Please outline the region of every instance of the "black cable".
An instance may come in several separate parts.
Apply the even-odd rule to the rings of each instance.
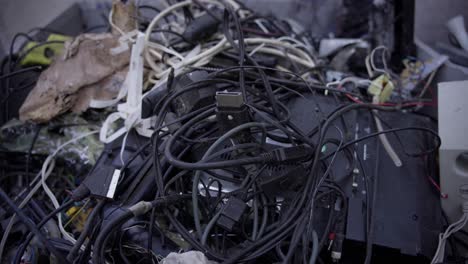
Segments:
[[[0,76],[0,81],[4,79],[10,78],[17,75],[27,72],[38,70],[41,70],[42,68],[42,66],[31,66],[33,67],[29,67],[18,70],[14,72],[11,72],[7,74]]]
[[[404,127],[402,128],[398,128],[390,129],[372,133],[354,140],[350,141],[346,143],[341,147],[335,151],[341,151],[355,144],[356,143],[375,137],[382,134],[392,133],[401,131],[410,130],[423,131],[433,135],[436,140],[435,146],[429,150],[416,154],[412,154],[414,155],[421,156],[425,155],[430,154],[438,150],[441,144],[441,140],[438,134],[438,133],[431,129],[423,127]],[[322,157],[322,159],[324,159],[328,158],[333,155],[333,154],[335,152],[331,153],[326,156]]]
[[[46,246],[49,251],[59,259],[64,259],[64,257],[49,241],[41,232],[37,226],[33,223],[31,221],[14,203],[8,196],[0,186],[0,197],[7,205],[13,209],[18,217],[34,235],[38,237],[41,242]],[[65,263],[69,263],[68,261],[64,261]]]
[[[74,201],[70,200],[62,205],[46,216],[37,224],[37,228],[40,229],[53,217],[55,216],[62,211],[72,205]],[[29,233],[25,240],[18,249],[13,262],[14,263],[18,264],[20,261],[27,247],[30,243],[34,236],[33,234]]]
[[[371,205],[366,205],[371,207],[369,219],[370,219],[368,234],[366,240],[366,254],[364,263],[369,264],[371,263],[373,243],[374,234],[375,230],[375,210],[377,202],[378,188],[379,169],[380,155],[380,142],[376,144],[375,167],[372,179],[373,179],[372,201]]]
[[[236,263],[243,256],[249,252],[256,249],[263,241],[263,243],[267,242],[271,247],[271,242],[278,238],[277,234],[283,232],[284,228],[290,229],[293,219],[297,220],[296,217],[302,207],[302,204],[306,201],[306,197],[304,194],[298,201],[298,207],[289,207],[289,211],[293,210],[288,216],[287,220],[283,221],[282,224],[273,231],[258,241],[233,254],[225,263],[230,264]],[[381,106],[362,103],[364,104],[354,104],[345,106],[337,111],[327,119],[320,130],[320,134],[317,146],[322,146],[328,128],[335,119],[347,112],[358,109],[376,109],[382,111],[394,111],[399,110],[399,108],[393,107]],[[321,148],[317,147],[314,156],[316,157],[311,164],[311,170],[310,174],[315,175],[320,155]],[[304,193],[309,193],[315,185],[314,182],[310,182],[315,178],[309,176],[307,179],[306,188]],[[263,250],[268,249],[267,245],[263,245]],[[250,260],[250,257],[246,258]]]
[[[86,238],[92,229],[95,223],[95,220],[99,215],[106,202],[105,200],[100,200],[95,207],[91,213],[88,217],[79,237],[69,252],[67,256],[67,260],[71,262],[73,262],[75,258]]]
[[[39,230],[53,217],[64,210],[65,209],[71,206],[74,202],[73,200],[69,200],[69,201],[63,204],[52,212],[50,213],[46,216],[36,225]],[[29,233],[25,240],[18,249],[15,256],[13,263],[18,264],[19,264],[24,253],[27,247],[30,243],[34,237],[34,235],[30,233]]]
[[[53,29],[45,27],[34,27],[28,31],[28,34],[32,34],[35,31],[43,32],[47,33],[63,35],[67,35],[67,34],[58,30]]]
[[[122,214],[110,220],[106,225],[100,232],[94,243],[93,256],[93,263],[104,263],[105,261],[104,252],[107,242],[114,232],[118,230],[123,224],[135,216],[147,212],[147,210],[156,207],[161,207],[166,206],[177,201],[186,197],[182,195],[177,195],[173,196],[168,196],[159,198],[147,204],[142,207],[140,203],[131,207],[128,209],[124,209]],[[150,206],[150,208],[145,207]]]
[[[85,249],[82,254],[79,255],[78,259],[74,261],[74,264],[89,264],[89,259],[92,247],[92,241],[95,241],[99,233],[102,223],[102,217],[93,228],[91,235],[89,239],[89,243],[86,244]]]
[[[94,243],[93,254],[92,259],[94,263],[105,263],[104,255],[104,251],[106,243],[110,236],[126,222],[135,216],[131,210],[125,210],[122,214],[110,220],[104,227],[100,232]]]
[[[341,105],[327,116],[321,112],[319,105],[315,101],[316,113],[320,112],[318,125],[309,135],[293,122],[295,118],[286,106],[289,101],[310,93],[313,106],[316,94],[327,91],[333,92],[337,104],[342,94],[360,96],[347,91],[330,88],[304,80],[298,74],[260,66],[256,61],[248,56],[243,42],[246,20],[238,19],[233,9],[225,12],[224,34],[231,44],[234,57],[220,57],[223,61],[213,65],[240,65],[216,70],[205,80],[172,89],[168,80],[168,93],[154,105],[155,122],[153,127],[155,131],[150,141],[124,163],[116,197],[139,175],[143,167],[147,168],[153,189],[145,193],[146,197],[154,195],[155,199],[171,193],[193,193],[200,204],[197,210],[192,209],[190,202],[175,206],[164,207],[164,213],[169,221],[167,230],[178,233],[194,249],[202,251],[210,259],[232,263],[252,261],[261,256],[272,260],[280,257],[287,261],[306,261],[310,255],[311,238],[308,234],[310,230],[316,229],[315,222],[305,221],[314,210],[303,210],[314,203],[314,197],[326,197],[330,203],[344,195],[332,181],[331,168],[334,162],[327,160],[330,155],[318,151],[326,144],[335,144],[337,148],[328,152],[336,156],[338,151],[345,150],[344,157],[353,163],[350,146],[378,134],[344,143],[348,138],[338,143],[329,137],[328,129],[337,118],[345,128],[344,113],[362,108],[373,109],[374,106]],[[248,130],[253,136],[250,142],[237,142],[233,136],[233,145],[221,146],[199,162],[200,157],[223,133],[219,123],[211,117],[216,114],[216,105],[212,104],[179,116],[165,124],[167,113],[174,112],[176,99],[187,96],[191,96],[191,92],[211,85],[217,90],[242,91],[247,107],[254,120],[262,122],[262,129],[257,128]],[[242,229],[244,235],[214,227],[205,245],[190,230],[194,230],[193,213],[200,213],[202,226],[216,215],[226,198],[234,197],[254,203],[256,208],[248,210],[243,216]],[[276,174],[282,165],[287,166],[304,166],[306,173],[304,181],[285,201],[278,202],[261,188],[264,173]],[[317,152],[301,164],[279,164],[275,162],[266,164],[265,154],[271,145],[264,142],[268,132],[271,139],[295,146],[305,144]],[[114,257],[118,250],[122,257],[119,261],[132,262],[123,255],[122,244],[117,241],[112,247],[106,244],[127,220],[113,220],[97,233],[99,229],[93,229],[91,236],[98,234],[94,241],[93,258],[94,263],[104,263],[108,249]],[[149,253],[152,247],[152,236],[156,211],[153,207],[151,211],[147,249]],[[126,168],[141,154],[144,161],[141,168],[132,169],[130,174]],[[341,213],[335,216],[329,215],[330,229],[345,216]],[[92,243],[88,243],[85,250],[76,261],[87,261]],[[204,173],[194,191],[189,188],[196,181],[191,176],[200,171]],[[242,186],[234,191],[224,192],[225,185]],[[280,245],[289,252],[275,254],[274,249]],[[142,151],[151,144],[152,148],[150,155]],[[162,129],[174,124],[168,132],[160,133]],[[267,224],[260,224],[261,216],[266,216]],[[387,111],[399,111],[397,107],[388,107]],[[269,21],[267,27],[272,28],[275,21]],[[264,226],[264,233],[260,234],[259,226]],[[220,242],[218,237],[224,233],[224,238]],[[343,207],[348,207],[344,196]],[[133,218],[133,213],[123,218]],[[71,251],[71,246],[61,245]],[[278,136],[270,132],[280,131]],[[119,204],[125,199],[116,199]],[[230,175],[223,179],[225,173]]]
[[[177,32],[171,30],[163,29],[154,29],[153,28],[152,33],[167,33],[172,34],[178,37],[182,40],[191,45],[195,45],[197,44],[189,40],[181,34]]]
[[[35,40],[28,35],[29,34],[23,33],[17,33],[13,38],[11,43],[10,46],[8,60],[7,66],[8,64],[8,70],[10,71],[13,69],[11,63],[12,63],[11,59],[13,55],[14,51],[14,46],[16,42],[16,41],[19,37],[23,37],[29,40],[29,41],[33,41]]]
[[[35,131],[32,141],[27,153],[26,164],[26,175],[29,175],[30,160],[32,152],[34,148],[34,146],[37,140],[39,135],[42,128],[42,126],[41,125],[37,125]],[[28,191],[30,190],[30,186],[29,177],[26,177],[27,181]]]

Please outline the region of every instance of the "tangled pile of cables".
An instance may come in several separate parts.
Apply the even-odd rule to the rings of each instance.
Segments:
[[[385,121],[386,114],[407,115],[429,104],[427,99],[402,97],[398,80],[387,66],[385,48],[378,47],[361,63],[367,65],[367,72],[348,73],[338,80],[328,80],[327,58],[317,59],[312,39],[305,32],[297,32],[293,25],[279,19],[261,16],[234,1],[188,0],[171,5],[163,10],[147,7],[159,13],[148,23],[141,23],[145,33],[125,33],[115,25],[110,25],[122,33],[122,41],[131,43],[139,60],[141,67],[132,80],[140,80],[141,90],[130,86],[125,107],[118,107],[108,123],[116,122],[115,115],[126,120],[123,128],[113,137],[107,137],[111,125],[102,126],[101,137],[111,138],[97,163],[85,179],[77,179],[80,185],[60,204],[45,183],[53,168],[53,158],[57,151],[47,158],[37,180],[31,183],[30,192],[19,206],[0,188],[0,198],[28,229],[14,257],[14,263],[27,262],[34,257],[35,247],[29,246],[36,236],[43,244],[42,253],[48,252],[61,263],[154,263],[162,260],[165,251],[194,250],[202,252],[208,259],[223,263],[312,263],[341,260],[349,205],[345,186],[336,180],[339,173],[352,178],[361,161],[355,149],[358,144],[375,138],[377,160],[385,151],[398,168],[405,161],[385,135],[394,135],[402,147],[405,143],[398,135],[403,131],[417,133],[429,141],[418,153],[403,152],[408,157],[431,157],[440,145],[440,139],[430,127],[416,126],[392,128]],[[54,209],[35,224],[21,209],[41,186],[53,202]],[[88,213],[84,225],[72,235],[62,224],[62,212],[81,201],[87,201],[81,208]],[[349,126],[352,112],[368,117],[371,131],[365,136],[355,137]],[[61,234],[56,239],[48,238],[41,230],[56,217]],[[291,106],[299,100],[303,102],[299,114],[313,117],[314,123],[305,126]],[[366,221],[369,243],[366,264],[371,259],[373,223],[370,213]],[[367,206],[370,212],[373,203],[369,199]],[[375,59],[380,51],[382,55],[380,62]],[[93,131],[81,137],[97,133]]]

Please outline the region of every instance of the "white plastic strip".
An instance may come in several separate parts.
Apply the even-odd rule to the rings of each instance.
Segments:
[[[120,174],[121,171],[117,169],[115,169],[113,174],[112,177],[106,197],[113,199],[118,182],[120,177],[121,173]]]
[[[100,133],[100,140],[105,143],[108,143],[123,135],[133,127],[143,126],[137,129],[137,132],[145,136],[150,135],[149,126],[148,122],[142,122],[141,117],[141,105],[143,89],[143,68],[144,34],[140,33],[136,36],[136,41],[132,47],[129,69],[125,82],[124,81],[123,94],[126,90],[127,102],[118,105],[117,108],[118,112],[110,114],[103,124]],[[118,129],[109,135],[111,127],[113,127],[119,119],[124,119],[124,126]]]

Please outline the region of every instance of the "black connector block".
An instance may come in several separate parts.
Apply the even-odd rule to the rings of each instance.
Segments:
[[[283,171],[277,172],[269,177],[263,177],[261,181],[260,185],[265,194],[274,196],[275,195],[287,191],[295,191],[301,187],[304,183],[306,179],[307,172],[303,166],[289,166]]]
[[[221,209],[221,214],[217,221],[217,225],[228,231],[232,231],[236,223],[238,223],[245,212],[247,208],[245,202],[238,198],[234,197],[230,197],[227,202]]]
[[[154,115],[160,110],[155,108],[165,97],[170,92],[176,92],[181,90],[193,83],[204,80],[208,77],[208,73],[205,71],[195,71],[175,77],[172,86],[171,91],[168,91],[167,84],[163,84],[149,92],[142,100],[142,111],[141,118],[148,118]],[[181,116],[203,107],[214,103],[215,93],[217,88],[216,85],[207,85],[197,89],[192,89],[179,95],[172,101],[171,108],[173,109],[173,113],[177,116]]]
[[[272,152],[274,155],[274,160],[282,162],[283,161],[291,161],[289,162],[300,161],[306,159],[306,158],[311,156],[311,148],[301,145],[299,146],[292,147],[286,148],[281,148],[273,150]]]
[[[222,17],[220,11],[216,10],[211,10],[211,14],[207,13],[206,14],[196,18],[188,25],[182,35],[187,40],[191,42],[197,42],[207,38],[216,33]]]
[[[76,200],[80,200],[90,195],[96,197],[113,199],[118,187],[118,183],[120,182],[121,173],[128,173],[130,174],[138,170],[143,162],[144,152],[140,152],[128,166],[124,169],[120,156],[120,152],[124,136],[122,136],[107,144],[92,169],[81,183],[79,187],[73,191],[72,199]],[[140,136],[133,130],[131,130],[128,135],[123,153],[123,158],[124,162],[130,158],[144,143],[147,139]]]
[[[243,96],[241,92],[216,92],[216,96],[217,110],[216,116],[221,128],[221,133],[225,133],[233,128],[243,124],[251,121],[250,113],[247,107],[244,102]],[[237,134],[238,141],[244,142],[248,141],[248,137],[250,136],[249,132],[244,131]]]
[[[79,187],[86,186],[89,191],[91,195],[103,198],[108,197],[108,193],[112,180],[114,176],[115,168],[112,166],[104,164],[95,167],[92,174],[97,176],[93,177],[87,177]],[[76,189],[80,191],[80,188]]]
[[[271,151],[267,153],[263,153],[262,155],[267,163],[295,162],[302,161],[309,159],[312,155],[312,149],[305,145],[300,145],[298,146],[289,147],[283,148],[278,148]]]

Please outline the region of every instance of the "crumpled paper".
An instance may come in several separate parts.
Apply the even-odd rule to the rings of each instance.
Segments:
[[[130,58],[131,50],[129,44],[121,39],[121,35],[137,29],[136,15],[137,11],[134,0],[126,1],[126,2],[114,0],[111,17],[113,25],[113,32],[101,34],[83,34],[70,41],[66,42],[63,56],[55,58],[49,68],[42,73],[35,86],[29,94],[19,111],[20,120],[43,123],[71,109],[75,112],[81,112],[87,109],[91,100],[109,100],[116,97],[125,79]]]
[[[42,73],[36,85],[29,94],[19,111],[19,116],[22,121],[31,121],[39,123],[47,122],[54,117],[67,111],[73,107],[78,100],[79,95],[78,91],[83,88],[95,85],[103,85],[98,83],[117,72],[122,70],[128,65],[130,57],[130,49],[118,54],[112,54],[111,49],[121,45],[118,38],[111,34],[85,34],[79,36],[66,46],[64,57],[55,60],[49,68]]]

